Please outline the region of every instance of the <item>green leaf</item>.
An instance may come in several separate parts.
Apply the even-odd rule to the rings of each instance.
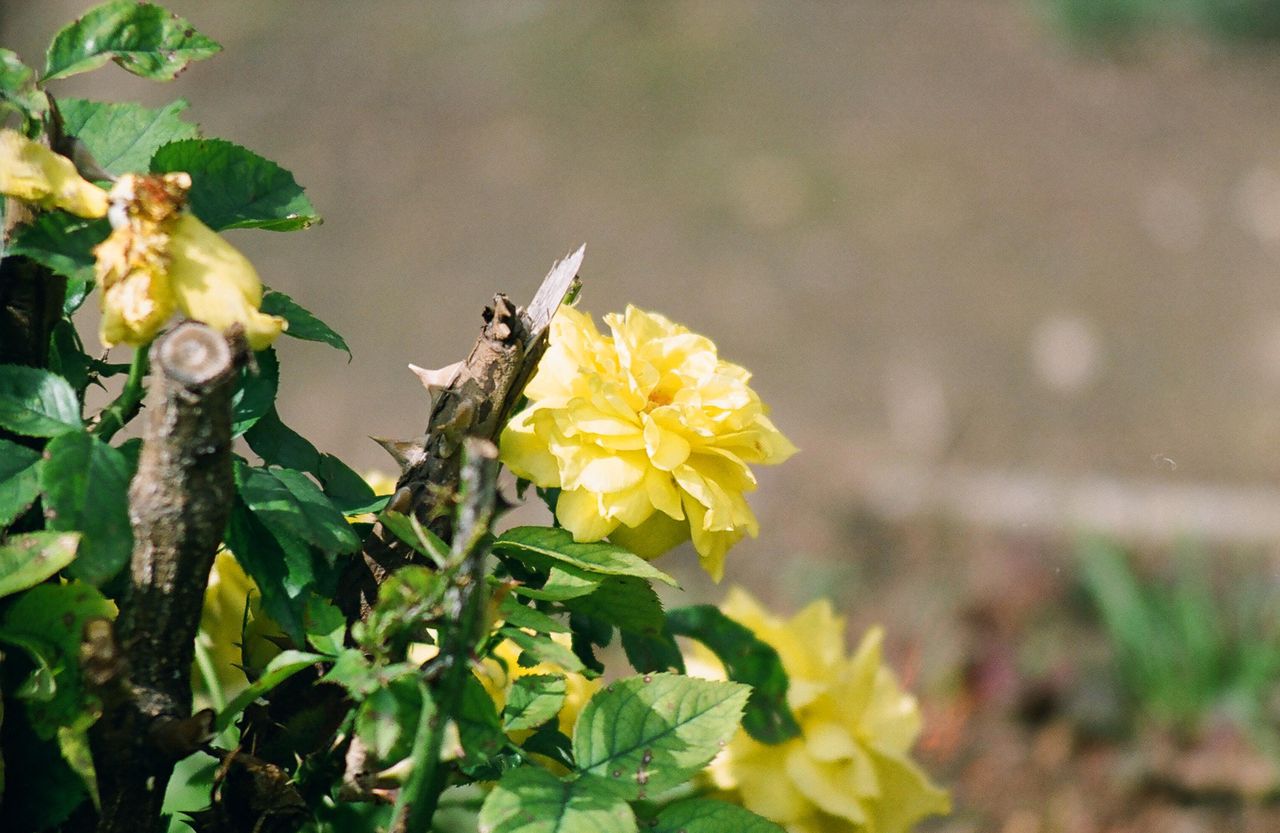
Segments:
[[[800,735],[800,728],[787,703],[788,677],[775,649],[761,640],[748,628],[727,617],[716,606],[698,605],[671,610],[666,616],[666,625],[669,633],[698,640],[714,652],[724,664],[729,679],[750,685],[752,689],[742,722],[749,734],[761,743],[776,744]]]
[[[35,72],[22,62],[16,53],[8,49],[0,49],[0,104],[9,106],[18,111],[25,119],[34,120],[42,118],[49,108],[47,95],[34,84]]]
[[[556,716],[564,704],[566,692],[566,680],[561,675],[524,675],[517,678],[509,691],[503,713],[503,729],[508,732],[533,728],[542,724]]]
[[[87,707],[79,663],[79,649],[85,623],[92,618],[112,618],[115,612],[114,605],[91,586],[78,581],[62,584],[43,584],[33,587],[15,598],[0,622],[0,641],[12,642],[14,637],[39,646],[44,660],[53,671],[57,689],[48,700],[28,700],[27,707],[32,726],[42,738],[53,739],[58,727],[73,725],[79,713]]]
[[[244,434],[244,439],[252,450],[261,457],[264,463],[314,473],[318,472],[320,461],[320,453],[313,444],[284,424],[273,405],[255,421]]]
[[[644,634],[623,630],[621,634],[621,641],[625,654],[635,670],[640,673],[671,671],[685,673],[684,661],[678,645],[667,631],[657,634]]]
[[[75,556],[79,536],[74,533],[62,533],[50,531],[41,531],[8,537],[0,546],[0,598],[34,586],[46,580],[71,563]]]
[[[384,768],[402,760],[410,754],[420,713],[424,705],[417,678],[405,677],[393,681],[373,691],[361,704],[356,713],[355,730],[357,735],[373,753],[378,764]]]
[[[48,657],[52,652],[41,639],[10,633],[0,629],[0,643],[6,643],[22,649],[28,656],[34,665],[30,674],[14,692],[14,696],[23,700],[45,702],[52,700],[57,691],[57,682],[54,670],[50,665]]]
[[[39,452],[0,438],[0,528],[6,527],[33,504],[39,493],[39,476],[43,458]]]
[[[542,587],[538,588],[521,585],[514,588],[513,592],[532,599],[548,601],[561,601],[583,596],[594,592],[606,578],[603,576],[565,566],[551,568],[549,574]]]
[[[344,651],[344,640],[347,624],[344,616],[335,605],[324,599],[313,596],[307,600],[304,622],[308,640],[314,648],[322,653],[332,656],[338,655]]]
[[[559,730],[558,721],[546,722],[525,739],[520,747],[526,752],[542,755],[560,764],[570,770],[575,768],[572,752],[572,741]]]
[[[750,689],[745,685],[729,682],[717,682],[670,674],[653,674],[622,679],[597,692],[582,711],[574,731],[574,752],[580,771],[610,779],[620,793],[635,800],[682,784],[708,764],[735,733]]]
[[[189,204],[193,212],[210,227],[218,231],[234,228],[258,228],[275,231],[289,231],[307,228],[320,222],[320,218],[291,173],[272,162],[244,148],[224,140],[208,139],[188,139],[171,143],[158,149],[151,160],[151,172],[158,173],[185,171],[191,175],[193,184],[189,194]]]
[[[491,698],[475,675],[468,675],[464,680],[462,692],[454,718],[461,746],[461,758],[468,766],[477,766],[486,762],[501,751],[506,743],[501,721]]]
[[[647,635],[655,635],[661,632],[663,625],[663,610],[660,600],[648,582],[631,576],[610,576],[600,583],[596,590],[590,594],[566,600],[562,603],[567,609],[609,622],[625,632],[630,631]]]
[[[351,352],[345,340],[335,331],[283,292],[271,290],[264,295],[260,310],[265,314],[281,316],[289,323],[284,334],[297,339],[324,343],[346,352],[350,361]]]
[[[61,318],[54,326],[50,339],[47,368],[66,379],[72,386],[81,402],[90,381],[90,367],[93,360],[84,353],[75,327],[68,318]]]
[[[185,20],[156,5],[125,0],[113,0],[96,7],[57,33],[47,52],[44,80],[48,81],[96,69],[111,60],[130,73],[155,80],[171,80],[191,62],[210,57],[222,49],[218,43],[198,32]]]
[[[67,432],[51,440],[46,448],[47,459],[41,471],[41,486],[45,496],[45,510],[50,530],[81,531],[82,536],[76,558],[67,571],[71,575],[99,586],[111,578],[129,561],[133,541],[128,511],[129,466],[124,456],[92,435],[80,432]]]
[[[81,305],[94,283],[94,247],[104,241],[110,232],[109,222],[104,219],[85,219],[63,212],[49,212],[40,215],[31,224],[21,227],[9,246],[8,254],[25,256],[58,274],[68,278],[67,299],[64,305],[64,312],[71,313]]]
[[[524,628],[544,633],[569,633],[569,627],[562,622],[540,611],[520,603],[518,599],[513,596],[506,596],[499,605],[498,616],[508,624],[517,628]]]
[[[305,668],[328,659],[322,655],[294,650],[285,650],[273,658],[268,664],[259,678],[229,703],[217,716],[214,729],[215,733],[220,733],[230,726],[236,718],[248,705],[266,694],[292,676]]]
[[[413,518],[394,511],[384,511],[379,517],[379,522],[400,540],[437,565],[442,566],[448,558],[449,546],[433,532]]]
[[[158,148],[170,142],[198,137],[198,126],[182,120],[181,113],[189,106],[185,100],[176,100],[159,109],[148,108],[132,102],[109,103],[75,98],[59,98],[58,103],[66,134],[81,139],[99,166],[115,175],[148,170],[152,156]]]
[[[305,639],[304,615],[306,586],[290,575],[290,566],[276,537],[250,509],[242,499],[237,499],[233,507],[225,536],[227,546],[235,555],[236,559],[257,585],[262,595],[263,608],[271,619],[278,623],[296,644],[303,644]],[[237,476],[244,469],[237,465]]]
[[[498,537],[492,546],[495,552],[520,558],[536,567],[544,568],[552,561],[595,574],[614,576],[630,576],[663,582],[674,587],[679,586],[675,579],[623,548],[606,542],[580,543],[574,541],[571,533],[566,529],[532,526],[524,526],[509,530]]]
[[[279,364],[274,348],[268,348],[254,354],[257,373],[250,367],[245,367],[241,371],[232,400],[232,436],[237,437],[249,430],[274,406],[279,384]]]
[[[66,380],[48,371],[17,365],[0,365],[0,427],[25,436],[51,437],[82,427],[79,402],[72,387]]]
[[[321,681],[342,686],[357,700],[366,698],[379,689],[384,687],[399,679],[418,676],[418,665],[411,662],[394,663],[385,665],[373,665],[363,652],[357,649],[348,648],[342,650],[337,656],[330,671],[323,677]]]
[[[587,671],[583,663],[571,649],[564,646],[544,634],[530,634],[517,628],[505,627],[500,629],[499,633],[512,641],[523,650],[519,660],[521,666],[530,667],[544,663],[550,663],[570,672],[583,673]]]
[[[386,503],[387,497],[378,497],[370,485],[357,473],[335,456],[324,452],[320,457],[318,468],[315,473],[326,495],[345,516],[381,510]]]
[[[566,782],[547,771],[536,766],[523,766],[508,772],[490,793],[481,808],[479,816],[480,833],[634,833],[637,829],[636,819],[630,807],[624,802],[606,792],[597,778],[585,777]]]
[[[240,490],[241,496],[250,509],[273,533],[282,530],[328,553],[338,554],[354,552],[360,548],[360,540],[342,515],[314,483],[301,473],[290,469],[273,469],[241,467],[243,482]]]
[[[648,829],[652,833],[722,833],[729,830],[735,833],[784,833],[783,827],[740,806],[717,800],[702,798],[691,798],[671,804],[661,811]]]
[[[97,719],[97,714],[91,713],[81,713],[76,725],[59,727],[57,731],[57,740],[59,748],[65,762],[80,778],[92,796],[97,796],[97,779],[91,751],[88,730]]]
[[[186,824],[185,816],[209,807],[211,791],[220,766],[219,762],[203,751],[189,756],[176,764],[165,795],[161,813],[171,817],[167,833],[188,833],[192,829]]]

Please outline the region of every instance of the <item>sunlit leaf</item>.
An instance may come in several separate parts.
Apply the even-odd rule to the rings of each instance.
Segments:
[[[655,833],[724,833],[728,831],[735,833],[783,833],[783,827],[740,806],[717,800],[702,798],[693,798],[674,803],[662,809],[646,829]]]
[[[39,531],[8,537],[0,546],[0,598],[34,586],[46,580],[71,563],[75,556],[79,536],[75,533],[64,533],[49,531]]]
[[[508,732],[536,727],[556,716],[564,704],[566,692],[566,682],[563,676],[543,675],[525,675],[517,678],[509,691],[503,713],[503,728]]]
[[[284,334],[297,339],[324,343],[346,352],[350,360],[351,352],[343,337],[283,292],[271,290],[264,295],[261,307],[263,313],[283,317],[289,325]]]
[[[215,230],[235,228],[259,228],[276,231],[289,231],[306,228],[320,222],[320,218],[292,174],[275,163],[231,142],[212,139],[189,139],[171,143],[158,149],[152,157],[150,168],[153,173],[184,171],[191,175],[192,187],[189,193],[189,204],[193,212],[206,224]]]
[[[609,779],[621,795],[634,799],[677,786],[693,776],[715,757],[736,731],[749,691],[747,686],[730,682],[718,682],[671,674],[651,674],[618,680],[596,693],[583,710],[574,729],[574,752],[580,771]]]
[[[486,833],[634,833],[637,828],[635,816],[626,802],[612,796],[601,788],[600,779],[586,777],[573,780],[561,780],[546,770],[533,766],[524,766],[507,772],[486,799],[479,813],[479,828]]]
[[[44,370],[18,365],[0,365],[0,427],[20,435],[50,437],[81,428],[80,406],[74,390],[66,380],[57,375]]]
[[[180,114],[189,106],[185,100],[177,100],[158,109],[148,108],[132,102],[103,102],[74,98],[58,98],[58,105],[63,121],[65,133],[82,141],[94,159],[104,170],[117,175],[148,170],[153,155],[158,148],[171,142],[197,137],[198,126],[183,120]]]
[[[171,80],[191,62],[212,56],[222,48],[218,43],[198,32],[185,20],[156,5],[125,0],[112,0],[92,9],[83,16],[57,33],[47,52],[44,80],[52,80],[92,70],[112,60],[127,71],[142,77],[160,80]]]
[[[496,553],[516,557],[543,568],[550,560],[599,575],[628,576],[660,581],[674,587],[679,587],[675,579],[622,547],[605,542],[585,543],[575,542],[571,533],[565,529],[534,526],[525,526],[511,529],[499,536],[492,546]]]

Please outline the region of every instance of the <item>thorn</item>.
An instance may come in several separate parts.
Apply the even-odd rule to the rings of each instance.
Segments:
[[[411,363],[407,366],[419,379],[428,392],[433,397],[438,391],[446,388],[453,382],[464,362],[459,361],[435,370],[426,369]]]
[[[376,437],[369,437],[378,444],[392,456],[403,471],[407,470],[420,462],[424,458],[426,441],[425,437],[410,441],[402,441]]]

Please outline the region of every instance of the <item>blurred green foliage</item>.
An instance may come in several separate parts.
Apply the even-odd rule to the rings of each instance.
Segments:
[[[1167,28],[1194,28],[1223,38],[1245,40],[1266,40],[1280,38],[1280,0],[1037,0],[1071,37],[1084,41],[1107,41],[1124,39],[1153,30]]]
[[[1188,547],[1180,553],[1167,575],[1143,575],[1126,552],[1099,539],[1083,543],[1080,554],[1083,586],[1099,615],[1111,645],[1118,676],[1138,720],[1148,720],[1187,736],[1203,726],[1211,716],[1235,720],[1261,744],[1273,747],[1270,711],[1280,672],[1280,587],[1268,576],[1247,575],[1200,549]]]

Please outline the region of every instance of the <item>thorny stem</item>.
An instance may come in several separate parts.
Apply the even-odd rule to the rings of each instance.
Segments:
[[[109,440],[140,412],[145,395],[144,379],[149,370],[149,349],[139,347],[135,352],[124,387],[116,399],[103,409],[93,430],[98,437],[105,442]]]
[[[436,677],[434,706],[424,685],[423,711],[414,745],[412,773],[398,796],[390,829],[394,831],[428,830],[445,784],[445,769],[439,764],[446,726],[458,708],[475,645],[484,628],[485,594],[485,560],[488,552],[489,532],[496,497],[497,448],[487,440],[469,438],[465,444],[460,481],[459,504],[450,560],[453,571],[445,597],[443,622],[449,623],[441,639],[441,652],[426,673]]]

